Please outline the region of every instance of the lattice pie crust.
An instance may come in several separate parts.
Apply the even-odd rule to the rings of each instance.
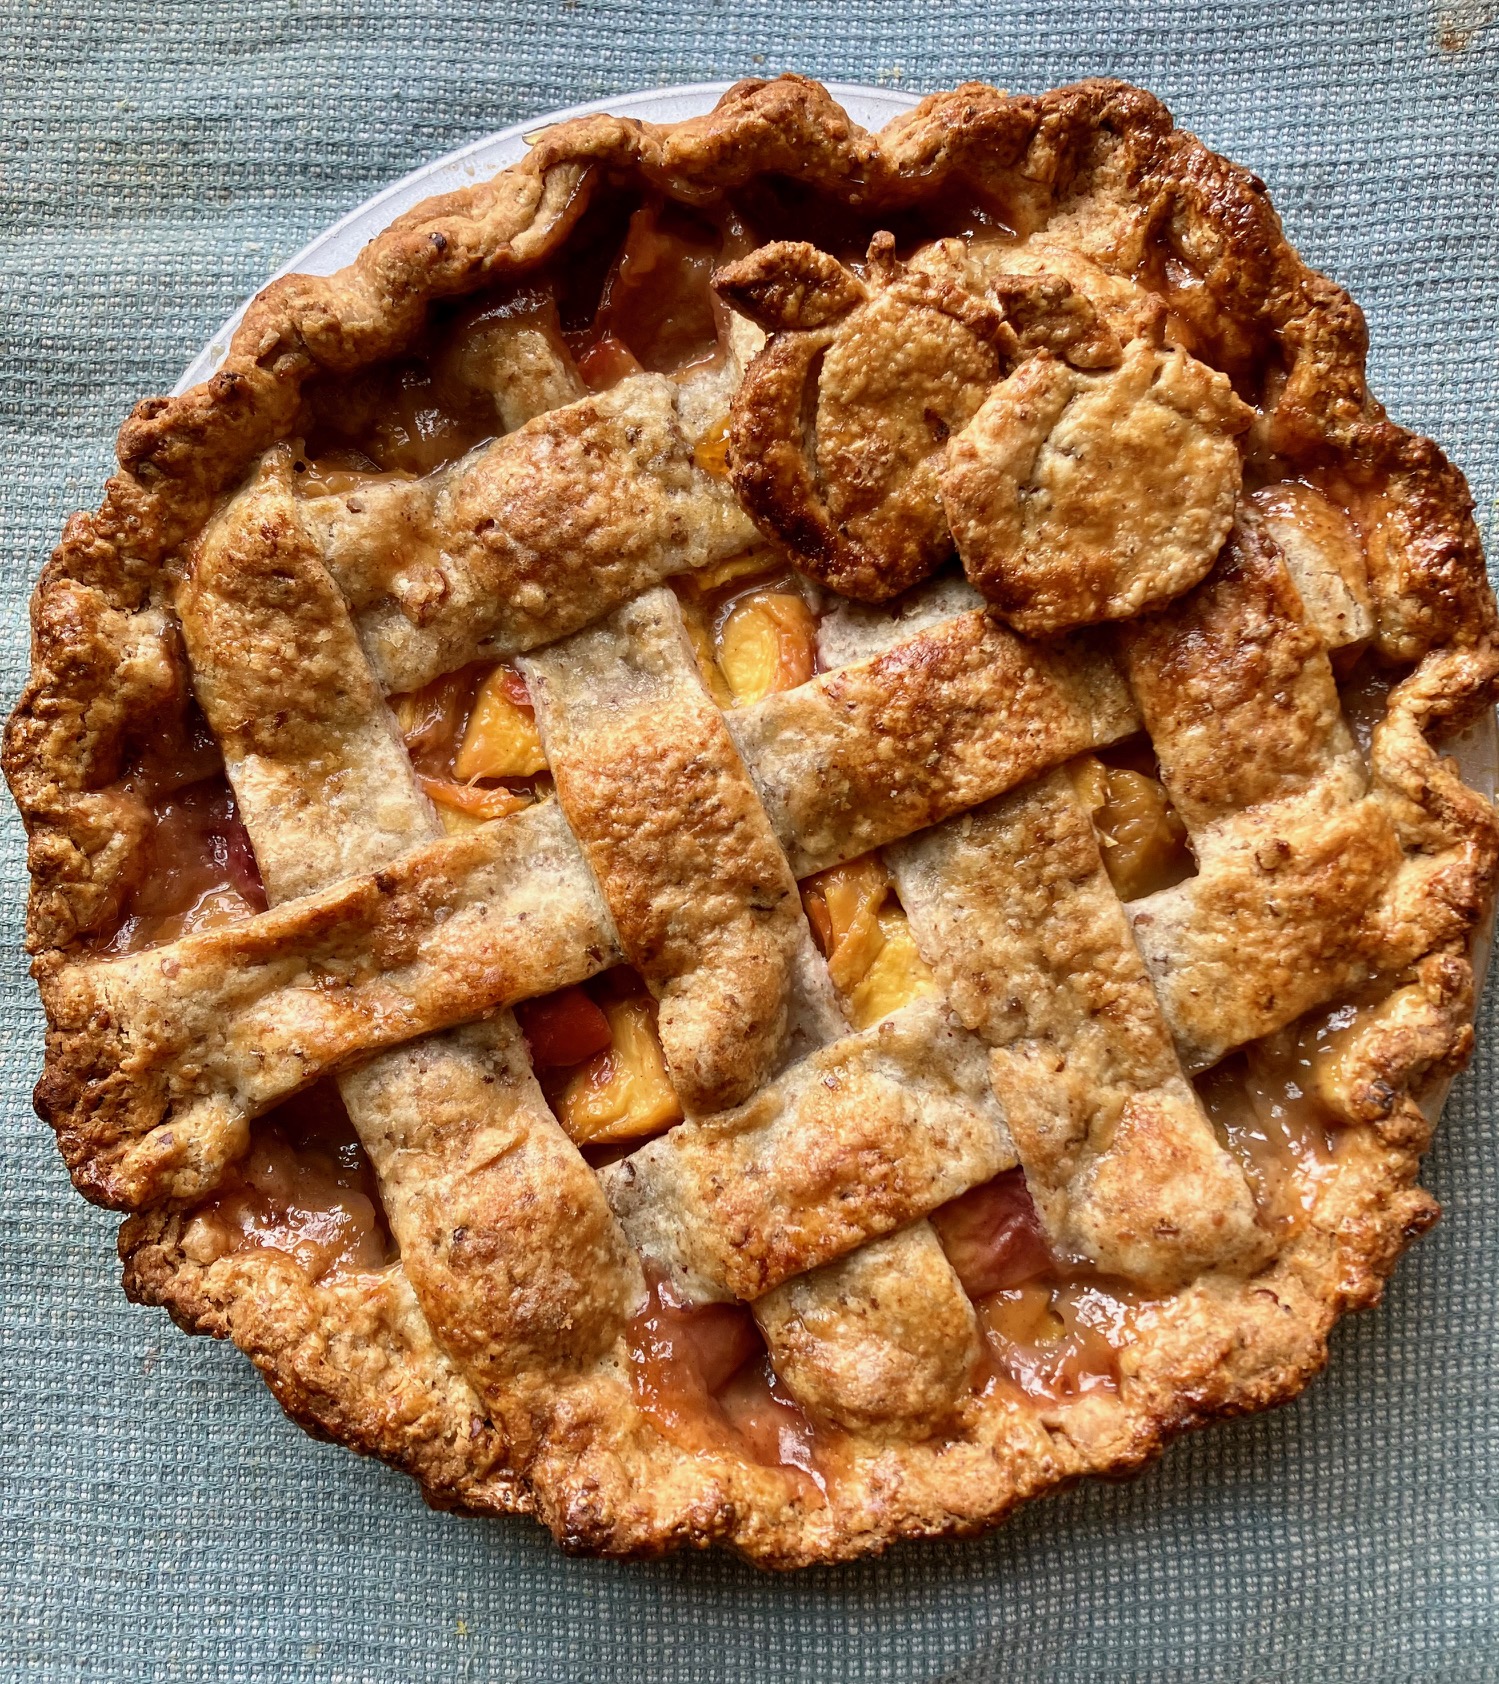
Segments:
[[[1415,1099],[1470,1052],[1473,942],[1495,879],[1495,815],[1437,750],[1495,698],[1495,614],[1464,482],[1435,446],[1392,425],[1366,390],[1361,314],[1288,248],[1261,182],[1180,133],[1150,95],[1105,81],[1022,99],[970,84],[866,135],[813,83],[790,77],[735,87],[709,116],[666,129],[598,116],[545,131],[519,167],[403,216],[345,272],[269,286],[206,385],[135,409],[99,513],[74,516],[34,595],[32,676],[7,731],[5,769],[30,831],[30,942],[50,1028],[37,1102],[85,1196],[122,1212],[126,1291],[248,1351],[295,1420],[410,1471],[434,1505],[537,1513],[568,1548],[618,1553],[722,1542],[769,1566],[857,1556],[902,1537],[975,1531],[1070,1477],[1136,1469],[1185,1427],[1291,1398],[1323,1362],[1333,1320],[1376,1299],[1398,1253],[1436,1214],[1414,1177],[1430,1129]]]

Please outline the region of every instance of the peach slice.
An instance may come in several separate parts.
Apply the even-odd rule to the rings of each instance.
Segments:
[[[854,1028],[865,1029],[901,1007],[938,991],[935,979],[917,949],[905,913],[895,900],[889,875],[876,856],[867,855],[815,875],[802,885],[804,907],[828,962],[830,977],[843,999]]]
[[[717,636],[717,661],[737,705],[752,703],[771,693],[796,687],[811,678],[814,666],[815,624],[803,597],[790,591],[767,590],[752,592],[733,605]]]
[[[857,1029],[867,1028],[913,1000],[937,994],[937,987],[931,971],[919,954],[905,913],[898,905],[881,910],[878,919],[882,942],[879,952],[848,997],[851,1020]]]
[[[1093,822],[1108,875],[1121,900],[1131,901],[1170,885],[1192,872],[1185,828],[1159,781],[1141,772],[1107,765],[1091,754],[1071,764],[1073,783]]]
[[[453,769],[456,780],[465,781],[480,778],[528,777],[544,770],[547,764],[524,681],[514,669],[501,664],[484,679],[477,692]]]
[[[418,773],[417,783],[437,808],[439,820],[448,834],[462,834],[494,819],[508,816],[531,804],[532,797],[529,793],[504,787],[487,788],[431,777]]]
[[[639,996],[606,1003],[603,1009],[610,1025],[611,1045],[593,1057],[570,1078],[555,1103],[564,1128],[576,1142],[601,1144],[640,1138],[660,1132],[683,1116],[680,1103],[669,1078],[656,1029],[653,1003]]]

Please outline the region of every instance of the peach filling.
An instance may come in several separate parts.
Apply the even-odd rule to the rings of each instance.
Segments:
[[[737,599],[717,630],[717,660],[737,706],[758,700],[773,692],[794,688],[813,676],[815,625],[805,600],[795,591],[762,588]]]
[[[334,447],[315,458],[305,451],[299,451],[292,464],[297,491],[308,497],[348,495],[370,485],[398,482],[413,483],[418,476],[406,471],[382,471],[376,461],[361,451],[348,447]]]
[[[729,471],[728,454],[730,423],[729,415],[725,414],[709,428],[694,449],[694,458],[698,466],[715,478],[726,479]]]
[[[226,780],[220,775],[159,796],[153,803],[154,824],[149,835],[143,874],[126,900],[120,925],[101,951],[122,954],[173,941],[193,931],[223,926],[265,910],[266,899],[251,846]]]
[[[1054,1261],[1021,1170],[1017,1167],[973,1188],[937,1209],[931,1218],[945,1252],[971,1298],[978,1302],[998,1291],[1012,1289],[1053,1273]]]
[[[806,583],[765,550],[755,550],[675,581],[684,621],[706,685],[721,708],[744,706],[809,681],[816,670],[816,619],[808,600]]]
[[[300,487],[309,494],[344,494],[380,478],[424,476],[451,464],[524,417],[505,418],[505,400],[494,362],[496,343],[510,343],[518,329],[549,347],[567,371],[553,398],[565,402],[575,374],[590,391],[604,391],[642,370],[680,376],[721,359],[730,321],[708,284],[722,258],[748,243],[731,219],[723,229],[679,207],[656,203],[638,209],[608,248],[518,286],[489,292],[458,307],[440,308],[417,354],[374,367],[344,380],[313,383],[308,394],[306,451],[296,465]],[[595,296],[576,296],[595,255],[604,267],[591,270]]]
[[[919,953],[888,873],[876,854],[869,854],[814,875],[801,884],[802,900],[815,938],[828,963],[829,973],[854,1028],[864,1030],[904,1005],[937,993],[936,979]]]
[[[1340,677],[1338,688],[1342,713],[1367,763],[1370,755],[1374,730],[1386,716],[1389,694],[1406,674],[1409,669],[1384,667],[1372,653],[1363,650],[1347,672]]]
[[[328,416],[312,417],[305,449],[294,465],[298,489],[306,495],[343,495],[383,480],[414,480],[451,464],[498,430],[492,408],[476,415],[473,397],[451,390],[429,364],[418,358],[367,370],[325,400]]]
[[[1398,982],[1387,976],[1354,997],[1315,1010],[1280,1031],[1250,1045],[1197,1078],[1197,1087],[1221,1140],[1240,1159],[1263,1221],[1273,1231],[1292,1233],[1305,1224],[1336,1158],[1349,1119],[1338,1098],[1346,1082],[1346,1060],[1354,1041],[1376,1016]]]
[[[1129,1339],[1139,1298],[1127,1284],[1065,1265],[1052,1255],[1021,1171],[1017,1167],[969,1191],[933,1212],[931,1220],[945,1251],[974,1306],[986,1341],[991,1369],[990,1383],[1009,1383],[1031,1398],[1057,1402],[1092,1392],[1117,1390],[1119,1380],[1118,1353]]]
[[[1094,755],[1084,755],[1070,763],[1069,769],[1078,797],[1090,813],[1109,878],[1121,900],[1130,901],[1171,886],[1192,874],[1193,866],[1184,827],[1158,778],[1140,767],[1110,763]]]
[[[221,1190],[197,1210],[185,1228],[182,1251],[193,1261],[205,1266],[227,1256],[258,1250],[276,1250],[292,1258],[314,1282],[383,1268],[395,1254],[371,1168],[332,1081],[322,1082],[278,1107],[252,1125],[252,1148]]]
[[[606,1147],[645,1139],[663,1131],[682,1118],[681,1106],[666,1067],[656,1027],[656,1004],[634,971],[622,966],[580,987],[571,987],[517,1006],[516,1016],[526,1037],[533,1067],[550,1106],[571,1138],[582,1146]]]
[[[1097,1391],[1117,1392],[1119,1381],[1118,1353],[1129,1340],[1137,1302],[1131,1290],[1116,1281],[1107,1284],[1081,1279],[1035,1282],[997,1291],[976,1306],[979,1322],[995,1360],[998,1377],[1010,1381],[1029,1397],[1059,1401]]]
[[[504,381],[495,357],[519,338],[550,347],[566,363],[553,286],[543,276],[521,287],[510,285],[454,307],[437,307],[425,344],[410,356],[368,368],[352,376],[312,382],[307,391],[305,455],[295,464],[299,487],[308,495],[341,495],[382,478],[418,478],[446,467],[506,429]],[[559,402],[572,384],[570,379],[559,385]],[[525,416],[511,414],[512,426]]]
[[[817,1432],[801,1407],[786,1393],[774,1371],[750,1310],[740,1303],[689,1305],[666,1281],[648,1274],[648,1300],[631,1322],[627,1338],[634,1392],[639,1408],[666,1438],[686,1450],[734,1455],[760,1465],[782,1469],[800,1484],[807,1481],[820,1492],[827,1488],[817,1460]]]
[[[640,370],[676,375],[719,357],[726,321],[708,282],[737,238],[674,204],[647,204],[633,212],[621,246],[603,282],[601,293],[589,326],[567,336],[581,377],[590,388],[599,391]]]
[[[514,668],[501,664],[481,680],[452,766],[455,778],[466,783],[475,779],[529,778],[545,770],[547,766],[526,682]]]
[[[520,673],[504,663],[490,668],[477,664],[443,676],[417,691],[392,696],[390,701],[421,788],[433,802],[446,831],[457,832],[518,811],[547,792],[546,763],[527,687]]]

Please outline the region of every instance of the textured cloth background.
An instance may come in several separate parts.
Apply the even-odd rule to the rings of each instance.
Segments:
[[[24,878],[19,824],[3,814],[0,1243],[3,1522],[0,1526],[0,1677],[31,1680],[540,1681],[808,1680],[1239,1681],[1499,1678],[1499,1433],[1496,1011],[1486,1011],[1491,1049],[1457,1085],[1427,1171],[1447,1218],[1404,1264],[1381,1310],[1338,1331],[1331,1371],[1293,1408],[1193,1438],[1133,1485],[1079,1489],[1034,1508],[986,1542],[901,1548],[879,1563],[773,1580],[717,1555],[627,1566],[565,1560],[532,1522],[478,1523],[427,1513],[407,1480],[291,1429],[244,1360],[122,1300],[109,1217],[82,1204],[29,1106],[42,1025],[18,949]],[[355,0],[0,0],[0,227],[3,592],[0,674],[7,709],[24,674],[29,584],[69,510],[96,502],[116,426],[136,397],[166,389],[224,315],[309,237],[379,186],[437,153],[543,109],[642,86],[797,69],[928,90],[975,76],[1027,91],[1103,71],[1149,85],[1205,140],[1262,173],[1301,251],[1352,290],[1369,314],[1375,386],[1400,420],[1440,438],[1469,475],[1491,541],[1499,476],[1498,6],[1330,0],[1198,7],[1165,0],[1087,8],[1012,0],[655,0],[631,6],[592,0]]]

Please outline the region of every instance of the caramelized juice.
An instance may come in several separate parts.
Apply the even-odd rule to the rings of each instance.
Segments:
[[[1058,1402],[1097,1391],[1116,1391],[1119,1383],[1118,1353],[1129,1340],[1140,1296],[1127,1284],[1063,1262],[1054,1257],[1019,1168],[1005,1172],[938,1209],[930,1217],[941,1243],[973,1304],[986,1342],[989,1367],[986,1384],[1009,1384],[1033,1399]]]
[[[236,922],[265,910],[267,902],[254,855],[228,783],[221,774],[158,796],[152,805],[153,823],[147,842],[143,874],[124,903],[120,924],[99,950],[112,956],[174,941],[191,932]]]
[[[635,1397],[640,1409],[665,1436],[682,1449],[732,1455],[783,1471],[804,1487],[826,1490],[817,1458],[817,1433],[808,1417],[779,1384],[750,1310],[742,1304],[688,1305],[660,1276],[651,1276],[646,1303],[630,1324],[628,1344]]]
[[[215,1195],[197,1208],[184,1233],[183,1249],[192,1260],[206,1264],[226,1256],[254,1250],[277,1250],[294,1259],[314,1282],[380,1269],[395,1258],[395,1250],[371,1167],[344,1108],[335,1083],[327,1079],[254,1122],[250,1152]]]

